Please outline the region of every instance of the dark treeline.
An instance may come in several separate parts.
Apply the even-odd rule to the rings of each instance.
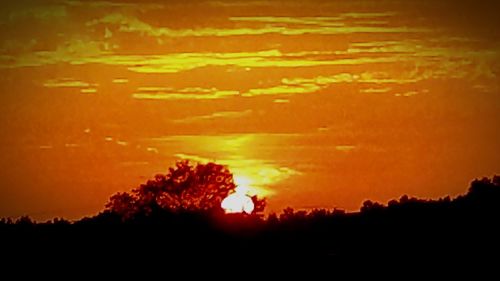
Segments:
[[[143,212],[137,212],[127,217],[109,208],[95,216],[72,222],[60,219],[36,224],[26,216],[16,220],[4,219],[0,220],[0,236],[5,248],[17,252],[29,251],[74,253],[80,252],[103,257],[115,256],[125,258],[137,255],[142,256],[159,253],[167,258],[189,255],[216,255],[223,254],[229,257],[248,256],[282,256],[311,255],[368,259],[378,255],[388,255],[399,257],[420,255],[434,257],[497,255],[499,248],[500,204],[500,176],[473,181],[466,194],[453,198],[448,197],[435,200],[423,200],[404,196],[385,205],[369,201],[364,202],[359,212],[348,213],[337,210],[294,211],[290,207],[278,215],[272,214],[265,218],[260,215],[226,215],[219,209],[194,211],[190,210],[175,211],[159,208]]]

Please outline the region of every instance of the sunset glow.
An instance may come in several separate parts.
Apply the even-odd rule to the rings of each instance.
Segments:
[[[247,194],[246,190],[244,188],[238,187],[235,192],[229,195],[221,202],[221,206],[225,213],[242,213],[251,214],[254,209],[254,204],[251,198]]]
[[[278,212],[289,206],[298,209],[333,208],[357,210],[366,198],[382,202],[408,194],[422,199],[461,194],[471,179],[500,173],[500,45],[498,9],[471,1],[387,1],[365,0],[343,1],[316,0],[308,1],[177,1],[95,1],[53,0],[47,1],[4,1],[0,14],[0,113],[0,217],[28,215],[41,220],[60,216],[73,219],[99,212],[111,194],[132,189],[158,173],[163,173],[178,160],[226,165],[233,173],[238,192],[228,196],[221,206],[227,211],[251,213],[254,206],[249,196],[257,195],[268,198],[266,212]]]

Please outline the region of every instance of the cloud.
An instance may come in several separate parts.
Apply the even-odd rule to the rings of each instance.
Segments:
[[[215,88],[205,88],[195,87],[179,89],[176,89],[168,87],[139,87],[132,97],[136,99],[163,100],[203,100],[222,99],[239,96],[248,98],[253,97],[273,95],[288,95],[312,93],[324,88],[324,85],[308,82],[303,83],[296,83],[292,85],[285,84],[264,88],[255,88],[240,92],[236,90],[219,90]],[[180,120],[178,122],[206,120],[224,117],[234,117],[243,112],[233,112],[221,112],[197,118],[190,118],[184,121]],[[281,103],[288,102],[288,100],[279,100],[276,102]],[[248,111],[244,111],[246,116],[251,113]]]
[[[28,67],[50,65],[62,63],[67,63],[77,65],[89,63],[97,63],[110,53],[106,51],[103,51],[104,43],[96,41],[81,39],[82,38],[77,39],[73,38],[61,44],[53,51],[39,51],[24,53],[15,56],[5,55],[0,57],[0,68],[7,68]]]
[[[274,99],[273,102],[276,103],[288,103],[291,101],[287,99]]]
[[[0,22],[6,23],[9,22],[14,22],[31,19],[35,19],[41,21],[48,21],[56,19],[66,18],[68,15],[66,7],[62,5],[43,4],[30,1],[29,2],[21,1],[11,2],[13,3],[4,3],[7,5],[2,5],[2,8],[5,9],[1,14],[6,14],[0,18]]]
[[[132,8],[137,9],[140,11],[146,11],[152,9],[160,9],[165,6],[160,4],[144,3],[127,3],[123,2],[103,1],[94,1],[90,0],[86,1],[71,0],[67,0],[63,2],[64,4],[70,6],[84,7],[95,8]]]
[[[83,88],[91,86],[91,84],[89,83],[74,79],[75,78],[62,78],[58,79],[53,79],[45,81],[46,82],[42,85],[45,87],[50,88]]]
[[[122,66],[131,71],[141,73],[177,73],[205,67],[238,67],[246,69],[257,68],[288,68],[334,66],[349,66],[373,64],[392,64],[397,63],[404,64],[407,69],[403,71],[394,71],[388,75],[378,75],[383,72],[368,72],[357,78],[352,74],[347,74],[331,76],[320,76],[326,81],[315,81],[316,84],[331,84],[336,82],[327,79],[344,80],[341,82],[355,82],[378,83],[411,83],[423,80],[440,78],[444,77],[461,78],[467,77],[471,78],[484,77],[491,79],[496,77],[492,62],[500,60],[499,52],[492,49],[474,49],[468,45],[463,46],[456,44],[460,38],[438,38],[429,43],[420,40],[356,42],[351,44],[344,50],[312,50],[297,52],[285,52],[275,49],[246,52],[224,52],[175,53],[152,55],[132,55],[116,54],[109,50],[105,42],[86,40],[82,38],[73,38],[60,45],[53,51],[24,52],[16,56],[4,54],[0,56],[0,68],[11,68],[49,65],[65,63],[74,65],[91,64],[99,64],[115,66]],[[293,87],[281,87],[270,91],[293,91]],[[471,61],[475,63],[478,67],[470,68]],[[147,98],[159,98],[151,96]]]
[[[129,82],[129,80],[125,78],[116,78],[112,80],[112,83],[119,84],[125,84]]]
[[[360,93],[386,93],[392,90],[392,88],[390,87],[387,87],[383,88],[373,88],[359,89]]]
[[[227,111],[215,112],[211,114],[205,115],[187,117],[185,118],[173,120],[172,122],[177,123],[192,123],[202,121],[206,121],[218,119],[231,118],[239,118],[250,115],[252,112],[252,110],[245,110],[243,111]]]
[[[358,83],[373,84],[396,83],[401,84],[405,83],[416,82],[418,79],[407,77],[391,77],[389,73],[383,72],[363,72],[359,74],[340,73],[329,76],[320,76],[309,78],[282,78],[281,84],[273,86],[261,88],[254,88],[243,91],[231,90],[219,90],[216,88],[206,88],[194,87],[177,89],[169,87],[139,87],[132,97],[136,99],[165,100],[202,100],[223,99],[233,97],[244,97],[249,98],[263,96],[272,96],[281,95],[286,96],[290,95],[314,93],[326,88],[333,84],[344,83]],[[383,88],[374,88],[360,89],[360,93],[384,93],[390,91],[392,87],[385,87]],[[274,103],[288,103],[289,99],[275,99]],[[206,119],[212,119],[221,117],[216,114],[215,116],[210,115],[199,118]],[[235,112],[226,112],[228,115],[235,114]],[[181,123],[185,121],[178,121]],[[198,119],[194,118],[193,121]]]
[[[7,68],[48,65],[62,63],[77,65],[94,63],[107,65],[124,66],[132,71],[142,73],[175,73],[210,66],[236,66],[244,68],[259,67],[291,67],[354,64],[362,62],[374,62],[387,61],[387,58],[364,59],[318,60],[309,56],[318,54],[318,52],[282,53],[277,50],[271,50],[250,52],[216,53],[175,53],[160,55],[117,55],[107,51],[103,51],[104,46],[102,42],[73,39],[61,45],[54,51],[44,51],[29,53],[18,56],[6,56],[0,57],[0,67]]]
[[[79,88],[81,93],[85,94],[89,94],[96,93],[98,89],[94,88],[99,85],[95,83],[90,83],[82,81],[72,78],[60,78],[56,79],[52,79],[48,80],[43,83],[43,86],[47,88]]]
[[[85,89],[81,89],[80,92],[85,94],[89,94],[96,93],[97,91],[97,89],[95,88],[87,88]]]
[[[0,45],[0,53],[7,54],[12,53],[27,52],[31,50],[32,48],[38,44],[38,40],[33,38],[31,39],[22,40],[16,39],[2,39],[2,41]]]
[[[359,78],[359,77],[350,73],[340,73],[335,75],[327,76],[319,76],[312,78],[283,78],[282,83],[286,85],[299,85],[307,83],[313,83],[319,85],[326,85],[336,83],[353,82]]]
[[[127,146],[128,144],[128,142],[119,140],[116,140],[116,144],[122,146]]]
[[[129,144],[130,143],[124,140],[117,139],[110,136],[106,136],[105,138],[104,136],[104,140],[107,142],[113,142],[118,145],[121,146],[128,146]],[[90,130],[89,131],[90,133]]]
[[[245,1],[236,1],[232,2],[226,1],[210,1],[206,3],[209,5],[219,7],[245,7],[264,6],[268,6],[280,4],[279,5],[285,4],[284,3],[276,1],[275,2],[269,1],[257,1],[247,0]],[[288,5],[291,2],[287,2]]]
[[[376,41],[351,43],[346,51],[336,51],[335,53],[341,55],[347,55],[396,56],[401,58],[401,62],[406,61],[415,65],[415,69],[411,74],[415,80],[420,80],[444,78],[461,78],[470,77],[475,78],[479,77],[496,78],[491,63],[500,60],[500,53],[496,50],[492,48],[477,48],[473,39],[449,36],[440,36],[435,38],[423,40],[419,39],[395,41]],[[478,66],[474,68],[470,68],[471,60]],[[413,61],[406,60],[411,57]]]
[[[148,147],[147,146],[146,151],[151,152],[157,154],[159,153],[159,150],[155,147]]]
[[[409,92],[398,93],[394,94],[394,96],[399,97],[409,97],[417,95],[423,93],[428,93],[428,89],[421,89],[423,90],[407,91]]]
[[[136,99],[155,100],[202,100],[221,99],[240,95],[239,91],[224,90],[220,90],[213,88],[208,89],[195,87],[195,88],[176,89],[164,87],[141,87],[131,96]]]
[[[342,18],[346,18],[363,19],[380,18],[391,17],[397,15],[397,13],[395,12],[359,12],[355,13],[353,12],[351,13],[344,13],[339,16]]]
[[[231,36],[272,34],[291,35],[316,34],[323,35],[349,34],[362,33],[413,33],[430,32],[430,29],[401,26],[379,26],[357,25],[356,20],[391,16],[393,13],[359,13],[341,14],[336,17],[228,17],[229,22],[239,22],[255,24],[260,23],[265,25],[258,27],[245,27],[221,28],[205,27],[193,29],[173,29],[166,27],[155,27],[132,15],[126,15],[118,12],[106,15],[98,19],[92,20],[86,23],[87,26],[104,25],[117,25],[119,31],[123,32],[136,33],[153,37],[207,37],[211,36],[218,37]]]
[[[336,148],[335,149],[339,151],[345,152],[349,152],[355,149],[357,147],[353,145],[338,145],[334,147]]]
[[[376,41],[352,42],[347,47],[335,50],[309,50],[297,52],[286,52],[274,46],[266,50],[227,52],[203,52],[144,54],[119,53],[116,45],[106,42],[91,40],[89,36],[75,35],[52,50],[38,51],[29,51],[34,48],[22,49],[13,55],[9,50],[18,49],[13,47],[26,44],[32,46],[38,43],[20,42],[4,43],[0,57],[0,68],[12,68],[61,64],[79,65],[86,64],[98,64],[121,67],[137,73],[178,73],[206,67],[225,67],[249,69],[258,68],[297,68],[335,66],[353,66],[373,64],[388,64],[383,66],[387,75],[376,75],[370,78],[361,75],[373,75],[374,72],[343,77],[320,76],[324,79],[346,79],[342,82],[375,83],[412,83],[428,79],[451,78],[463,78],[472,79],[483,77],[493,80],[497,75],[494,63],[500,60],[499,52],[493,47],[483,46],[479,48],[471,43],[471,39],[447,36],[435,30],[427,30],[411,27],[386,25],[382,26],[362,25],[358,21],[374,21],[393,20],[395,13],[348,13],[325,17],[231,17],[227,19],[230,27],[233,23],[234,28],[203,27],[195,29],[171,29],[164,27],[155,27],[132,15],[115,12],[85,23],[90,27],[98,25],[104,30],[130,32],[153,37],[220,36],[262,34],[274,33],[287,35],[314,34],[341,34],[361,32],[365,33],[428,32],[436,37],[420,39],[416,36],[411,39],[399,40]],[[245,93],[248,96],[299,91],[311,92],[316,86],[337,83],[333,81],[313,81],[308,89],[304,80],[298,88],[286,82],[266,89],[261,89],[259,93]],[[136,98],[147,99],[179,99],[183,98],[196,99],[194,95],[177,96],[173,95],[136,93]],[[205,96],[206,100],[237,94],[233,92]],[[85,1],[68,1],[72,5],[83,5]],[[93,1],[94,4],[107,5],[108,2]]]
[[[372,41],[351,43],[345,51],[336,51],[335,54],[367,54],[374,53],[385,54],[389,53],[394,54],[409,54],[421,58],[447,57],[445,58],[482,57],[490,57],[498,54],[493,50],[473,49],[466,45],[473,43],[473,40],[465,38],[455,37],[441,37],[425,40],[418,39],[394,41]]]
[[[328,76],[318,76],[310,78],[282,78],[282,84],[289,85],[294,85],[315,84],[319,86],[326,86],[331,84],[346,83],[373,83],[377,84],[390,83],[395,83],[400,84],[411,83],[419,81],[421,78],[415,76],[408,73],[400,73],[399,76],[392,74],[388,72],[383,72],[379,71],[375,72],[366,71],[359,73],[341,73],[335,74]]]
[[[302,84],[294,85],[282,85],[266,88],[261,88],[251,89],[247,92],[243,93],[242,96],[246,97],[250,97],[266,95],[284,95],[297,94],[312,93],[317,91],[322,88],[315,84],[307,83]]]
[[[394,57],[354,58],[337,59],[329,58],[318,58],[310,57],[310,55],[315,55],[315,52],[289,53],[284,54],[277,50],[268,50],[266,51],[230,53],[185,53],[151,56],[106,56],[101,58],[88,60],[88,62],[101,63],[112,65],[123,65],[127,66],[129,70],[140,73],[174,73],[210,66],[233,66],[245,68],[287,68],[340,65],[354,65],[372,63],[394,62],[402,59]]]
[[[235,22],[253,22],[271,24],[281,24],[304,25],[333,26],[345,26],[345,23],[341,22],[342,17],[288,17],[263,16],[258,17],[230,17],[229,20]]]
[[[369,87],[360,89],[359,93],[386,93],[392,90],[392,86],[375,87],[371,84],[383,85],[398,84],[410,84],[429,79],[437,79],[443,77],[462,78],[469,74],[463,70],[457,69],[459,62],[451,59],[448,63],[441,63],[434,69],[425,63],[416,62],[414,67],[396,71],[370,71],[355,73],[342,72],[326,76],[321,75],[313,77],[291,77],[282,78],[280,84],[261,88],[252,88],[245,90],[219,90],[215,88],[207,88],[193,87],[181,89],[176,89],[168,87],[141,87],[133,94],[133,98],[140,99],[163,100],[184,100],[221,99],[239,96],[248,98],[263,96],[304,94],[317,92],[330,86],[336,84],[352,83],[369,85]],[[352,59],[342,59],[331,61],[320,61],[312,59],[304,64],[320,65],[325,64],[364,64],[372,62],[391,62],[407,60],[415,60],[413,54],[405,58],[397,57],[364,58]],[[309,55],[319,55],[317,51],[289,53],[283,53],[271,51],[269,52],[259,52],[265,57],[270,57],[270,62],[275,61],[274,67],[293,65],[298,62],[292,59]],[[251,61],[237,62],[242,66],[251,65],[255,66],[259,64],[268,65],[265,61],[258,62],[252,57]],[[366,46],[383,46],[387,43],[392,46],[393,42],[369,42],[361,45]],[[226,57],[231,59],[239,56],[234,53],[215,55],[210,55],[219,59]],[[410,96],[418,93],[400,93],[395,96]],[[275,103],[285,103],[289,100],[277,99]],[[291,61],[280,61],[281,57],[291,58]],[[483,68],[477,67],[469,71],[477,71]],[[467,76],[471,79],[481,74],[476,73],[476,76],[472,75]],[[497,77],[485,74],[486,77]],[[470,62],[463,61],[464,65]],[[426,67],[420,66],[421,63]]]
[[[378,18],[383,18],[387,19],[396,15],[396,12],[385,12],[381,13],[342,13],[335,16],[304,17],[270,16],[246,17],[230,17],[229,20],[235,22],[262,23],[276,25],[283,25],[300,30],[309,30],[295,27],[293,26],[306,26],[329,27],[329,30],[323,29],[319,29],[317,30],[319,34],[338,34],[364,32],[362,33],[378,32],[382,33],[389,32],[428,32],[428,29],[412,29],[396,27],[377,27],[373,29],[368,26],[361,26],[356,24],[367,22],[373,22],[373,19],[379,19],[375,22],[378,24],[388,22]]]
[[[39,149],[51,149],[54,147],[51,145],[39,145]]]
[[[69,148],[76,148],[81,146],[79,144],[71,143],[66,143],[64,146],[64,147]]]
[[[313,93],[326,88],[332,84],[345,83],[406,83],[415,80],[405,79],[388,78],[389,74],[385,73],[371,72],[364,72],[359,74],[344,73],[340,73],[329,76],[319,76],[311,78],[283,78],[281,81],[281,85],[265,88],[259,88],[251,89],[246,92],[242,93],[242,97],[251,97],[267,95],[287,95]],[[365,93],[382,93],[390,91],[391,87],[387,87],[383,88],[375,88],[361,89],[360,92]],[[279,99],[274,101],[278,103],[288,102],[288,100],[281,100]]]

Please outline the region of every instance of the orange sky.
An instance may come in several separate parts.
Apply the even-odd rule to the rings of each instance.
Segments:
[[[470,179],[500,173],[500,42],[498,8],[492,5],[493,1],[467,1],[459,5],[453,1],[307,1],[160,1],[145,3],[130,1],[68,1],[12,1],[0,10],[0,129],[0,217],[28,215],[40,220],[60,216],[73,219],[98,213],[112,193],[129,190],[172,165],[176,160],[215,161],[229,166],[240,184],[249,186],[251,191],[268,197],[269,211],[279,211],[288,205],[296,208],[337,207],[355,211],[366,198],[384,202],[405,194],[426,198],[464,193]]]

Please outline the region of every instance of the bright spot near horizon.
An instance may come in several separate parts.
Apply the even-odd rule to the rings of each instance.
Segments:
[[[254,209],[254,204],[252,198],[248,194],[250,179],[243,177],[235,177],[235,182],[237,185],[235,192],[229,195],[221,202],[221,206],[225,213],[244,213],[251,214]]]
[[[224,209],[225,213],[245,213],[250,214],[252,213],[254,208],[254,204],[251,198],[247,195],[238,191],[232,194],[231,194],[224,199],[221,203],[221,207]]]

